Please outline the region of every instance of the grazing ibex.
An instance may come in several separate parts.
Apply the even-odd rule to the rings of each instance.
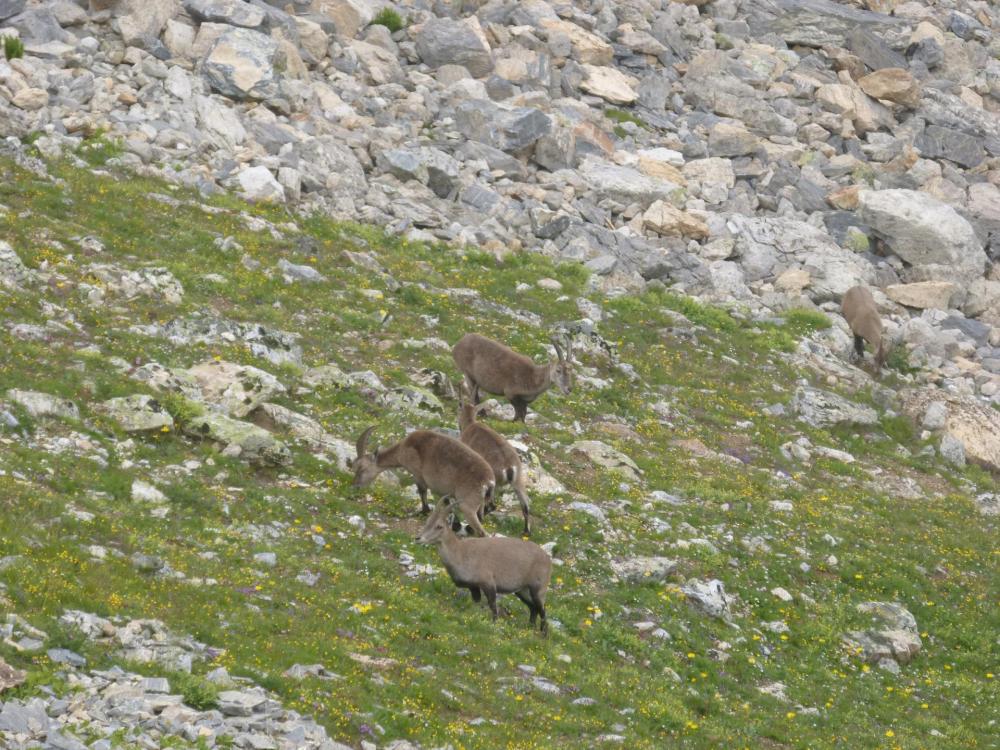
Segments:
[[[399,468],[405,469],[415,478],[422,505],[422,513],[431,511],[427,501],[428,489],[441,496],[451,496],[455,498],[465,520],[478,536],[487,536],[481,522],[485,505],[492,500],[495,485],[494,472],[488,463],[475,451],[453,438],[431,431],[419,430],[409,433],[402,441],[382,450],[376,448],[370,455],[365,453],[368,439],[375,426],[364,430],[357,443],[357,458],[354,464],[354,487],[368,486],[383,470]]]
[[[495,502],[501,486],[509,484],[515,493],[520,504],[524,522],[524,535],[530,535],[529,502],[525,487],[525,476],[521,462],[517,452],[504,437],[485,424],[476,421],[477,415],[481,407],[469,402],[467,389],[463,385],[460,389],[458,422],[461,433],[461,441],[485,459],[493,469],[496,488],[492,501]],[[485,510],[489,511],[493,508],[488,506]]]
[[[530,609],[530,623],[533,628],[537,617],[541,618],[540,628],[542,635],[547,634],[545,598],[550,579],[552,562],[548,554],[536,543],[516,538],[499,537],[459,539],[454,533],[448,517],[454,505],[446,498],[435,508],[417,539],[420,544],[437,544],[442,561],[455,586],[469,589],[473,600],[479,603],[481,594],[485,594],[494,621],[498,616],[496,594],[515,593]]]
[[[854,336],[854,351],[857,357],[864,359],[864,342],[867,341],[873,349],[876,373],[880,373],[888,354],[881,321],[874,298],[867,287],[859,285],[851,288],[844,294],[841,311]]]
[[[471,389],[474,403],[479,404],[479,388],[489,393],[505,396],[515,408],[515,420],[525,421],[527,406],[554,384],[565,394],[569,393],[573,384],[572,368],[570,363],[571,351],[564,352],[559,344],[553,341],[558,361],[538,366],[529,358],[516,352],[502,344],[480,335],[470,333],[462,337],[453,348],[453,357],[459,369],[465,376]]]

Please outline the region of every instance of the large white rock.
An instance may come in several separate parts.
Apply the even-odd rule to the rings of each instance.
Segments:
[[[805,423],[815,427],[825,427],[845,423],[871,426],[878,422],[878,416],[874,408],[852,402],[837,394],[824,390],[808,387],[799,387],[793,398],[792,407]]]
[[[885,288],[886,295],[895,302],[904,306],[922,309],[933,309],[946,310],[951,308],[951,302],[959,288],[955,283],[947,281],[925,281],[906,284],[898,284],[890,285]]]
[[[202,64],[202,71],[212,89],[226,96],[237,99],[265,99],[277,93],[277,75],[274,64],[279,44],[270,37],[256,31],[242,28],[231,28],[220,35],[211,46]]]
[[[580,165],[580,173],[596,194],[626,203],[638,202],[645,208],[657,200],[668,200],[679,193],[681,186],[669,181],[648,176],[630,167],[617,165],[597,158],[589,157]]]
[[[260,404],[279,394],[284,393],[286,389],[272,374],[254,367],[223,361],[210,361],[188,369],[186,374],[194,379],[200,389],[203,400],[225,414],[236,417],[246,416]]]
[[[42,392],[16,389],[9,389],[5,395],[8,400],[19,405],[33,417],[54,417],[72,419],[80,419],[79,409],[74,402]]]
[[[902,189],[877,191],[864,190],[859,193],[859,215],[862,221],[887,240],[894,253],[913,266],[926,266],[938,278],[948,280],[969,280],[982,275],[986,261],[985,252],[970,223],[951,207],[922,192]]]
[[[284,201],[285,196],[283,187],[265,166],[256,166],[244,170],[238,174],[237,180],[243,195],[251,201]]]

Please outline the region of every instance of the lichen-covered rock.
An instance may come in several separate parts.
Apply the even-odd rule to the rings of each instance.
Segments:
[[[31,283],[34,279],[34,273],[26,267],[20,258],[7,242],[0,240],[0,286],[10,288],[20,287]]]
[[[234,419],[218,413],[208,413],[191,418],[183,426],[184,432],[190,436],[206,438],[224,445],[227,454],[255,463],[282,465],[290,461],[290,450],[267,431],[255,425]]]
[[[6,394],[6,399],[24,408],[31,417],[52,417],[68,419],[80,419],[79,407],[72,401],[42,392],[16,389],[9,389]]]
[[[99,292],[107,289],[127,300],[139,297],[148,297],[161,300],[169,304],[177,305],[182,302],[184,290],[181,284],[168,269],[161,267],[153,267],[131,270],[108,264],[92,264],[86,268],[87,279],[96,284],[99,291],[96,295],[90,295],[90,302],[95,303],[103,302],[103,294]]]
[[[706,581],[692,579],[682,586],[681,590],[691,605],[704,614],[708,616],[729,622],[733,616],[732,607],[736,601],[736,597],[728,594],[725,590],[723,583],[717,579]]]
[[[869,615],[882,627],[863,631],[852,631],[843,636],[844,643],[867,663],[876,664],[896,672],[895,664],[906,665],[918,654],[922,647],[922,643],[915,618],[907,609],[898,603],[880,602],[866,602],[858,605],[857,609],[860,613]]]
[[[197,384],[200,390],[202,400],[225,414],[238,418],[244,417],[265,401],[285,392],[285,388],[273,375],[255,367],[223,361],[210,361],[188,369],[187,373]]]
[[[607,470],[620,474],[633,481],[639,481],[642,472],[631,458],[603,442],[592,440],[574,442],[570,448],[571,452],[582,454],[594,464]]]
[[[792,401],[792,407],[804,422],[814,427],[824,427],[842,424],[875,425],[878,421],[878,413],[871,407],[858,404],[832,392],[810,387],[802,386],[797,389]]]
[[[632,583],[641,583],[647,581],[661,581],[675,571],[678,566],[678,561],[664,557],[635,557],[611,562],[612,572],[621,580]]]
[[[135,394],[130,396],[113,398],[95,406],[96,411],[103,413],[115,422],[123,430],[130,433],[168,431],[173,429],[174,421],[172,417],[155,398],[146,394]]]

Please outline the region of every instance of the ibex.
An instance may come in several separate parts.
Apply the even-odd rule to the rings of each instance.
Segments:
[[[859,285],[848,290],[843,297],[841,311],[854,336],[854,351],[858,359],[864,357],[864,342],[867,341],[872,347],[874,354],[876,373],[880,373],[888,354],[883,332],[883,324],[878,312],[874,298],[867,287]]]
[[[401,468],[405,469],[415,478],[422,505],[421,511],[426,514],[431,510],[427,502],[428,489],[441,496],[451,496],[455,498],[465,520],[478,536],[487,536],[481,522],[486,503],[492,500],[495,485],[494,472],[488,463],[475,451],[453,438],[431,431],[419,430],[409,433],[402,441],[382,450],[376,449],[368,456],[365,452],[368,439],[375,426],[364,430],[357,443],[357,458],[354,464],[354,487],[368,486],[383,470]]]
[[[437,544],[442,561],[455,586],[469,589],[474,602],[480,602],[481,594],[485,594],[494,622],[498,616],[496,594],[515,593],[530,609],[530,623],[533,628],[539,616],[541,634],[548,634],[544,602],[550,579],[552,562],[548,554],[535,543],[517,538],[499,537],[459,539],[454,533],[448,517],[454,505],[445,497],[434,510],[417,539],[420,544]]]
[[[523,535],[530,535],[529,502],[525,487],[525,477],[522,465],[517,452],[504,437],[485,424],[475,421],[481,407],[468,401],[468,391],[464,386],[459,388],[459,409],[458,422],[462,442],[484,458],[492,468],[497,490],[492,498],[494,502],[501,486],[508,484],[512,487],[519,501],[524,521]],[[488,505],[485,512],[491,511],[492,507]]]
[[[558,361],[538,366],[529,358],[516,352],[502,344],[478,334],[466,334],[453,347],[453,358],[460,371],[465,375],[475,404],[479,403],[479,390],[506,397],[515,408],[515,420],[525,421],[528,405],[554,384],[563,394],[569,393],[573,384],[572,368],[570,363],[571,351],[564,352],[558,343],[553,341]]]

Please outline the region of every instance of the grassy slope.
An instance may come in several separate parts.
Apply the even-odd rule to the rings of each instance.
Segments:
[[[588,291],[582,270],[525,254],[504,261],[402,242],[369,230],[217,198],[221,213],[206,214],[198,196],[149,180],[52,165],[61,187],[0,160],[0,231],[30,267],[53,269],[66,279],[27,294],[0,292],[4,322],[43,322],[42,299],[60,305],[67,328],[44,343],[20,341],[0,326],[0,392],[26,386],[72,398],[82,406],[82,423],[25,420],[29,435],[0,434],[0,554],[23,558],[0,572],[8,591],[0,610],[14,610],[100,663],[110,658],[56,628],[53,618],[70,606],[113,616],[154,617],[227,651],[219,662],[276,690],[292,707],[317,716],[339,740],[354,744],[376,723],[391,737],[468,748],[581,747],[608,733],[625,735],[629,747],[997,747],[997,633],[1000,629],[996,527],[978,515],[967,495],[970,480],[985,486],[989,479],[971,468],[963,477],[926,460],[901,456],[897,438],[915,455],[921,446],[897,419],[869,432],[808,430],[791,418],[769,419],[761,407],[790,400],[796,377],[779,352],[808,326],[760,327],[664,294],[606,300]],[[390,384],[403,385],[414,368],[430,367],[456,376],[447,351],[407,348],[401,342],[433,335],[450,342],[470,328],[500,337],[530,354],[542,353],[546,332],[503,315],[479,311],[439,292],[457,286],[541,316],[546,325],[578,317],[574,297],[589,296],[615,313],[600,329],[642,377],[637,385],[599,359],[585,361],[613,386],[542,398],[525,439],[569,490],[564,496],[534,496],[535,540],[557,542],[549,615],[559,624],[546,641],[529,631],[520,602],[505,602],[512,615],[495,625],[443,576],[407,579],[397,558],[403,549],[437,566],[436,552],[414,546],[416,501],[385,480],[363,492],[300,446],[288,468],[252,470],[173,433],[135,440],[131,455],[116,448],[114,428],[89,408],[96,401],[144,389],[106,364],[108,356],[185,367],[214,356],[261,366],[294,387],[298,373],[254,360],[241,346],[182,346],[128,332],[131,324],[170,320],[204,309],[301,333],[307,366],[335,362],[346,370],[372,369]],[[913,612],[925,636],[923,653],[898,676],[867,669],[844,653],[839,634],[865,625],[853,606],[866,600],[899,600]],[[164,265],[182,281],[186,296],[176,309],[142,297],[93,310],[76,288],[86,263],[111,261],[129,267]],[[322,390],[281,400],[347,440],[371,422],[384,442],[411,427],[350,391]],[[720,578],[743,602],[734,627],[694,613],[676,587],[685,577]],[[633,457],[645,473],[642,485],[623,486],[567,450],[580,437],[606,440]],[[679,558],[681,574],[672,582],[629,586],[612,581],[609,560],[640,553]],[[159,555],[190,577],[214,577],[214,587],[147,576],[120,559],[93,561],[85,550],[92,544]],[[810,467],[786,463],[777,447],[803,433],[819,444],[848,448],[862,460],[850,465],[823,458]],[[78,431],[109,451],[109,467],[31,447],[42,437]],[[155,481],[171,499],[171,514],[159,520],[128,498],[136,477]],[[327,283],[288,285],[263,273],[282,257],[319,268]],[[393,294],[384,281],[345,262],[341,250],[368,248],[404,288]],[[904,500],[879,490],[878,470],[911,476],[929,491],[926,500]],[[346,679],[295,683],[280,676],[291,664],[319,662]],[[697,458],[673,441],[691,438],[748,460],[742,468],[717,458]],[[32,686],[54,679],[46,658],[25,659],[0,646],[2,656],[33,671]],[[578,494],[606,508],[610,529],[566,507]],[[232,235],[263,268],[252,272],[212,240]],[[525,663],[564,689],[560,695],[534,690],[517,668]],[[517,534],[516,504],[509,496],[490,528]],[[642,441],[613,437],[597,425],[611,416],[631,424]],[[284,226],[279,237],[246,228],[243,211]],[[512,288],[544,277],[559,278],[566,294]],[[693,340],[677,335],[671,308],[699,323]],[[654,488],[686,497],[683,507],[646,504]],[[88,259],[73,239],[99,236],[107,252]],[[351,659],[351,653],[395,659],[397,665],[377,671]],[[672,640],[649,639],[633,626],[651,620],[670,633]],[[785,683],[791,705],[756,690],[772,680]],[[273,525],[274,540],[250,542],[248,524]],[[783,603],[769,592],[779,585],[816,603]],[[262,570],[251,554],[275,550],[278,567]],[[668,425],[650,407],[666,400],[678,416]],[[315,588],[294,580],[305,569],[322,574]],[[772,549],[753,553],[742,542],[759,535]],[[715,545],[675,548],[675,541],[702,537]],[[790,625],[787,637],[761,627],[774,619]],[[170,193],[184,204],[172,209],[149,194]],[[368,522],[364,536],[346,520],[357,513]],[[66,513],[69,506],[96,514],[88,523]],[[772,500],[792,501],[792,512],[771,511]],[[520,427],[500,423],[502,432],[521,435]],[[453,426],[451,403],[439,424]],[[671,525],[655,532],[653,516]]]

